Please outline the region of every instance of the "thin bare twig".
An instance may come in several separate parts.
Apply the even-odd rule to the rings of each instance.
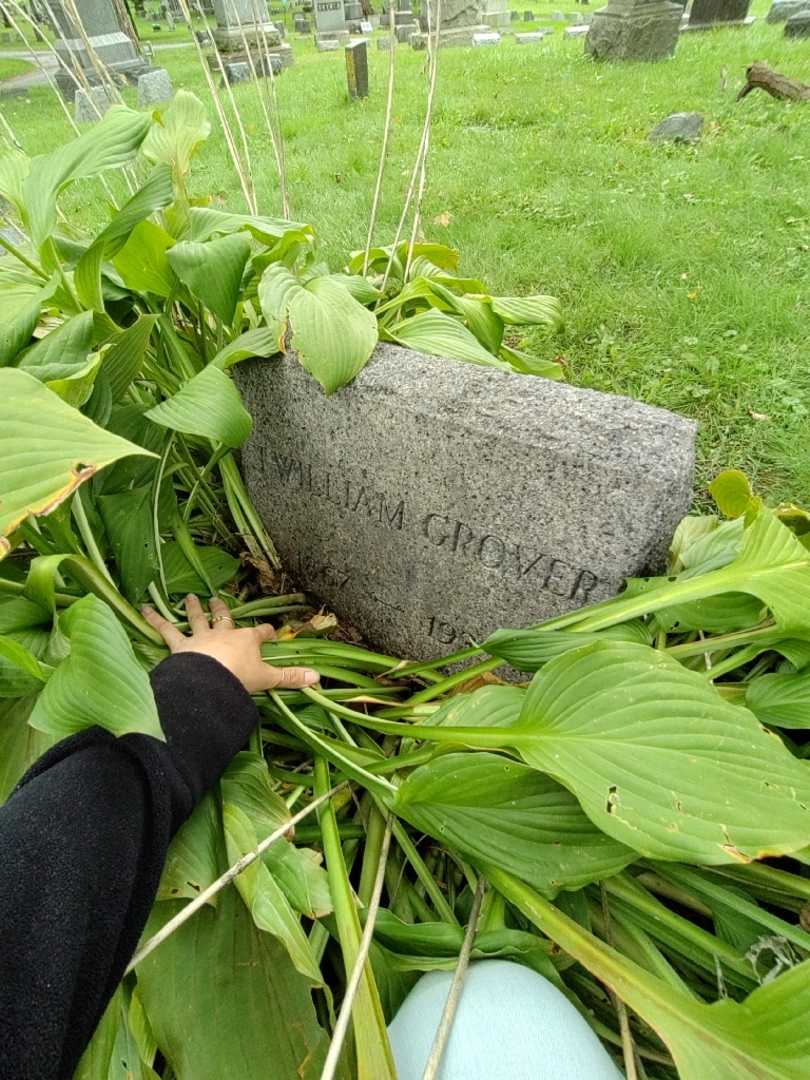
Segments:
[[[429,83],[426,109],[420,142],[410,179],[405,201],[392,246],[381,289],[384,294],[398,245],[410,208],[418,181],[422,174],[422,170],[429,143],[429,135],[432,117],[438,68],[439,36],[442,0],[437,0],[435,34],[431,25],[431,6],[429,2],[426,6],[428,24],[427,35],[427,42],[429,58]],[[411,247],[409,248],[409,256],[407,262],[408,270],[410,266]]]
[[[372,894],[368,905],[366,921],[355,962],[351,973],[335,1027],[326,1060],[323,1067],[320,1080],[333,1080],[338,1066],[341,1052],[350,1021],[354,1002],[365,968],[372,941],[383,885],[391,837],[391,821],[390,816],[386,823]]]
[[[269,80],[271,109],[274,124],[271,128],[271,138],[279,176],[282,211],[282,217],[289,219],[289,203],[287,185],[286,160],[277,90],[275,73],[272,66],[270,49],[264,23],[260,18],[257,0],[252,0],[252,8],[254,16],[254,22],[259,28],[259,33]],[[263,84],[266,91],[268,83]]]
[[[344,781],[315,799],[271,834],[260,842],[257,847],[243,856],[215,881],[184,907],[138,950],[127,967],[125,974],[130,972],[168,938],[214,896],[229,884],[268,849],[274,843],[286,835],[290,829],[308,816],[349,783]]]
[[[238,153],[235,140],[214,79],[207,63],[199,41],[196,35],[190,10],[187,0],[178,0],[179,5],[185,22],[191,33],[199,61],[203,71],[223,132],[233,165],[237,173],[247,207],[251,207],[250,187],[244,172],[244,166]],[[209,39],[213,40],[208,28]]]
[[[486,879],[480,876],[471,908],[468,924],[439,1026],[421,1080],[436,1080],[461,997],[464,982],[475,937],[482,903],[486,887]]]
[[[377,176],[373,198],[363,265],[363,275],[367,274],[373,235],[377,219],[392,123],[393,102],[394,98],[396,45],[395,26],[395,10],[393,2],[389,2],[388,8],[390,37],[388,83],[385,121]]]
[[[226,73],[220,50],[213,35],[209,31],[209,36],[223,81],[225,90],[236,120],[244,157],[244,164],[247,183],[246,197],[250,214],[257,215],[256,195],[253,181],[248,142],[240,111],[236,102],[231,83]],[[195,6],[200,17],[205,21],[205,15],[199,0],[195,0]],[[240,18],[238,25],[242,26]]]
[[[609,987],[607,987],[619,1021],[625,1070],[627,1080],[639,1080],[636,1065],[636,1051],[630,1030],[628,1012],[623,1000]],[[601,901],[605,930],[605,936],[608,944],[613,945],[612,925],[606,890],[601,886]]]

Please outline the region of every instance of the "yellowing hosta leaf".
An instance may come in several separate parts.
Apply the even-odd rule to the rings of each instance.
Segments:
[[[54,671],[37,701],[29,721],[31,726],[51,734],[65,735],[97,725],[118,736],[132,732],[139,732],[163,740],[157,709],[147,673],[138,662],[123,627],[110,607],[94,595],[88,595],[74,603],[60,619],[60,627],[70,640],[71,653]]]
[[[0,374],[0,557],[10,549],[5,538],[29,515],[47,514],[101,468],[125,456],[138,454],[154,456],[144,449],[102,429],[66,403],[30,374],[14,369],[1,369]]]
[[[554,896],[561,888],[578,888],[616,873],[637,857],[631,849],[611,839],[589,821],[574,796],[549,777],[505,757],[482,752],[442,755],[413,771],[399,787],[394,804],[395,813],[477,864],[490,863],[505,868],[547,895]]]
[[[172,166],[177,178],[181,178],[189,171],[191,159],[202,142],[210,135],[211,127],[206,108],[202,101],[190,91],[179,89],[168,106],[158,113],[141,146],[142,155],[154,163],[166,163]]]
[[[259,299],[265,319],[272,325],[288,320],[292,335],[292,344],[302,365],[321,385],[328,394],[349,383],[369,360],[378,338],[377,322],[374,314],[357,301],[345,287],[329,276],[313,278],[304,285],[285,267],[272,263],[264,273],[259,285]]]
[[[700,674],[690,671],[657,650],[640,645],[606,642],[586,646],[551,661],[538,673],[529,688],[519,722],[505,737],[505,744],[516,734],[515,746],[526,762],[554,777],[576,795],[590,820],[608,835],[647,856],[709,865],[748,860],[796,851],[810,843],[810,766],[790,755],[779,739],[766,732],[748,710],[726,702]]]

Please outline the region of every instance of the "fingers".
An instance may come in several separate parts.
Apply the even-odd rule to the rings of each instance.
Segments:
[[[235,622],[231,615],[228,605],[220,597],[215,597],[210,600],[209,606],[212,618],[211,623],[212,629],[217,632],[228,632],[233,630],[235,626]]]
[[[174,653],[181,646],[185,639],[182,633],[170,622],[149,606],[143,606],[142,611],[143,615],[147,622],[159,633],[170,650]]]
[[[268,679],[267,689],[298,689],[315,685],[320,677],[317,672],[311,669],[294,667],[274,668],[268,665],[266,668]]]
[[[189,594],[186,599],[186,611],[188,623],[192,634],[197,634],[205,631],[209,629],[208,616],[204,611],[199,599],[194,595]]]
[[[277,636],[275,629],[271,624],[265,623],[255,627],[253,632],[259,644],[264,642],[276,640]]]

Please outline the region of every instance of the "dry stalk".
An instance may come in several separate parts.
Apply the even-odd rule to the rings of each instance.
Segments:
[[[476,932],[482,903],[486,887],[486,879],[481,875],[476,889],[464,938],[445,1005],[429,1056],[421,1080],[436,1080],[452,1027],[460,999]]]
[[[125,974],[131,972],[143,960],[165,941],[197,911],[245,870],[274,843],[288,834],[290,829],[308,816],[340,790],[347,785],[347,781],[343,781],[315,799],[281,826],[259,843],[256,848],[244,855],[216,880],[186,905],[137,951],[127,967]]]
[[[282,217],[288,219],[290,215],[287,184],[285,151],[282,132],[275,74],[272,67],[269,44],[263,21],[261,21],[256,0],[252,0],[252,7],[254,18],[254,22],[259,28],[265,65],[268,71],[267,78],[269,82],[264,82],[263,86],[266,94],[268,85],[271,105],[271,111],[275,126],[270,128],[271,137],[279,178],[282,208]]]
[[[250,214],[257,215],[257,209],[255,189],[253,182],[248,143],[240,112],[234,96],[231,84],[226,73],[221,53],[215,39],[209,32],[209,38],[213,47],[218,66],[221,73],[225,90],[236,120],[244,157],[244,164],[249,191],[246,195]],[[199,0],[195,0],[195,5],[199,16],[205,21],[205,15]]]
[[[378,213],[391,129],[394,94],[395,76],[396,43],[395,30],[395,15],[393,3],[389,3],[389,24],[390,36],[388,82],[386,110],[381,150],[369,224],[363,266],[363,275],[367,275],[371,246]]]
[[[206,61],[200,44],[195,33],[190,10],[187,0],[178,0],[179,5],[185,22],[192,35],[198,58],[204,74],[223,132],[233,165],[237,173],[247,206],[251,207],[250,187],[245,176],[243,164],[239,156],[231,127],[226,114],[214,79]],[[209,38],[213,41],[208,29]]]
[[[368,905],[366,921],[355,962],[350,975],[333,1034],[326,1060],[319,1080],[333,1080],[338,1066],[341,1052],[351,1017],[354,1002],[366,965],[373,937],[376,920],[379,908],[391,837],[391,820],[389,816],[385,829],[371,897]]]
[[[629,1018],[625,1003],[611,988],[607,987],[608,992],[614,1006],[619,1021],[626,1080],[639,1080],[638,1074],[636,1052],[629,1025]],[[606,891],[602,885],[601,890],[601,902],[605,933],[605,937],[609,945],[613,946],[613,939],[611,918]]]
[[[410,179],[405,201],[392,246],[381,289],[384,294],[390,274],[396,251],[414,195],[418,180],[422,175],[423,163],[426,156],[435,95],[436,80],[438,68],[438,34],[441,23],[441,0],[437,0],[435,35],[431,26],[430,2],[426,7],[428,24],[427,41],[429,60],[429,83],[426,110],[420,142]],[[411,260],[410,248],[406,267],[409,269]]]

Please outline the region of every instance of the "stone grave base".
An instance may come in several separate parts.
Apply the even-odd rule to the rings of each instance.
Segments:
[[[106,65],[111,81],[120,85],[127,83],[137,87],[139,78],[159,69],[140,57],[113,65]],[[60,67],[55,76],[56,85],[63,99],[67,102],[73,102],[79,89],[72,75]],[[101,80],[94,68],[84,68],[83,73],[84,78],[92,89],[102,88]]]
[[[395,26],[395,35],[398,43],[408,43],[414,35],[419,33],[419,24],[414,21],[406,24],[400,24]]]
[[[585,44],[585,51],[598,60],[655,60],[673,56],[677,43],[683,10],[680,5],[661,0],[610,0],[607,7],[594,13]]]
[[[767,23],[773,23],[784,22],[794,15],[803,11],[809,7],[808,0],[775,0],[766,17]]]
[[[529,44],[538,44],[552,32],[545,30],[540,30],[533,32],[515,32],[514,37],[515,43],[520,45]]]
[[[268,22],[260,26],[255,24],[241,27],[216,27],[213,32],[213,38],[220,52],[243,52],[245,47],[245,40],[251,45],[256,45],[263,49],[265,40],[268,46],[272,48],[281,44],[281,33],[274,23]]]
[[[681,26],[681,32],[704,31],[722,28],[735,27],[741,29],[745,29],[751,26],[757,21],[755,16],[748,16],[741,20],[705,22],[697,23],[689,22]]]
[[[330,31],[317,32],[315,35],[315,42],[317,48],[323,43],[330,42],[337,42],[338,47],[348,45],[350,40],[350,34],[348,30],[336,30]]]
[[[472,47],[474,35],[490,33],[490,29],[485,23],[471,26],[440,30],[439,37],[439,47]],[[427,47],[427,33],[414,33],[410,39],[411,46],[415,49],[424,51]]]
[[[267,53],[262,49],[251,50],[253,65],[258,75],[269,75],[270,71],[267,65],[268,55],[273,74],[277,74],[294,63],[293,48],[287,43],[282,43],[276,46],[268,46]],[[248,54],[243,50],[239,53],[232,53],[222,58],[228,83],[248,82],[252,78]],[[216,55],[208,55],[207,60],[210,68],[214,74],[221,74]]]

